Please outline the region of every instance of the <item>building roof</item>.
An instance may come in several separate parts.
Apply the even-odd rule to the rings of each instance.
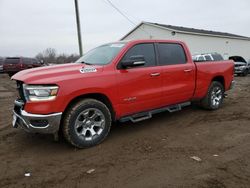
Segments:
[[[238,35],[224,32],[212,31],[200,29],[191,28],[178,26],[168,25],[156,23],[146,22],[142,22],[131,31],[122,38],[123,39],[127,37],[129,35],[139,27],[144,24],[145,24],[157,27],[161,27],[161,28],[177,32],[182,33],[190,34],[203,35],[215,36],[216,37],[232,38],[246,40],[250,40],[250,38],[245,36]]]

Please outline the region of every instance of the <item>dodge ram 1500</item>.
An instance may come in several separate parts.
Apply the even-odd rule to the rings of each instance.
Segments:
[[[226,61],[194,63],[187,47],[184,43],[179,41],[157,40],[136,40],[132,41],[122,41],[103,45],[90,51],[74,63],[48,67],[37,68],[21,71],[11,78],[16,81],[19,95],[15,102],[13,118],[13,127],[20,127],[29,132],[38,133],[47,133],[56,135],[60,129],[66,140],[74,146],[81,148],[91,147],[103,141],[109,133],[112,122],[119,121],[127,121],[138,122],[152,117],[152,114],[167,111],[172,112],[177,111],[195,101],[207,110],[215,110],[221,107],[223,100],[224,93],[232,87],[234,76],[234,63],[230,60]]]

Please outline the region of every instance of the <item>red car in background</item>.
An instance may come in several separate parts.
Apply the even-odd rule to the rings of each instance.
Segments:
[[[6,58],[3,64],[3,72],[9,74],[9,76],[12,76],[18,72],[23,70],[31,68],[40,67],[42,66],[42,62],[41,64],[37,59],[33,58],[19,57],[9,57],[7,58]]]

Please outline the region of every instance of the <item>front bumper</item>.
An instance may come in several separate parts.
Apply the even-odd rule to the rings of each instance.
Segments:
[[[235,74],[241,74],[245,72],[247,70],[245,69],[239,69],[235,68],[234,71]]]
[[[13,112],[13,121],[12,123],[15,128],[19,127],[23,129],[28,132],[34,133],[53,134],[57,132],[58,132],[62,115],[62,113],[55,113],[47,115],[35,114],[31,114],[26,112],[23,108],[24,103],[20,101],[16,100],[15,102],[15,106]]]

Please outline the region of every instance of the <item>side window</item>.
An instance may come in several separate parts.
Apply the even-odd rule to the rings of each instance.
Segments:
[[[23,63],[28,65],[32,64],[32,60],[28,58],[24,58],[23,61]]]
[[[204,61],[205,60],[203,56],[199,56],[198,61]]]
[[[183,48],[180,44],[164,43],[160,43],[158,44],[159,56],[159,61],[160,65],[168,65],[181,64],[185,64],[187,60],[186,61],[186,56]]]
[[[152,43],[149,43],[145,44],[140,44],[136,45],[130,49],[128,51],[122,59],[122,61],[124,61],[129,60],[131,56],[138,56],[140,55],[144,56],[145,60],[145,65],[142,67],[146,67],[155,66],[156,64],[156,60],[154,46]]]
[[[39,64],[37,60],[36,59],[32,59],[32,64],[36,64],[34,65]]]
[[[29,63],[28,59],[24,58],[23,57],[22,62],[25,64],[29,64]]]
[[[222,56],[219,54],[215,54],[213,55],[214,61],[223,61],[224,60]]]
[[[212,61],[212,59],[209,55],[205,55],[206,62],[207,61]]]

